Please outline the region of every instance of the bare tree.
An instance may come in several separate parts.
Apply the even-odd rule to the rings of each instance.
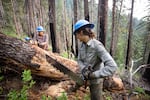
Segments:
[[[98,28],[97,29],[98,33],[97,31],[98,40],[102,42],[105,47],[106,43],[106,38],[107,24],[107,18],[108,4],[108,0],[99,0],[98,9]]]
[[[132,41],[132,31],[133,33],[132,26],[133,12],[134,4],[134,0],[132,0],[131,11],[130,19],[129,26],[128,40],[127,48],[127,52],[126,55],[127,53],[126,58],[126,62],[125,63],[126,67],[124,68],[128,69],[126,68],[131,65],[132,49],[132,44],[131,39]]]
[[[59,50],[58,43],[56,41],[57,37],[56,39],[56,27],[55,14],[55,0],[49,0],[48,5],[49,3],[49,23],[50,31],[50,35],[52,46],[52,51],[55,52],[59,53],[60,51]]]

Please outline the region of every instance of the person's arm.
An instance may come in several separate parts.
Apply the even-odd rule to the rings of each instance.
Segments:
[[[33,40],[36,41],[37,41],[37,33],[34,33]]]
[[[117,69],[117,65],[113,58],[111,56],[106,50],[103,45],[99,43],[96,47],[97,54],[100,59],[101,59],[104,64],[104,67],[102,68],[99,69],[101,70],[98,70],[92,73],[93,74],[95,78],[99,78],[113,75]]]
[[[48,45],[48,34],[45,34],[44,37],[44,42],[41,43],[41,45]]]
[[[32,44],[37,45],[37,33],[34,33],[33,40]]]

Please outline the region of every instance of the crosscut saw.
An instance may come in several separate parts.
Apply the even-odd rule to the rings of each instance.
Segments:
[[[46,60],[53,66],[57,69],[59,70],[70,77],[73,81],[75,81],[78,86],[82,86],[84,84],[84,80],[78,75],[69,69],[65,66],[59,62],[58,63],[57,59],[51,57],[47,55],[46,56]]]

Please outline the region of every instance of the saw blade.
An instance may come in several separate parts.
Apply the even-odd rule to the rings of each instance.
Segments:
[[[79,85],[81,86],[85,83],[84,82],[81,77],[72,71],[61,63],[56,60],[56,59],[51,57],[47,55],[46,56],[46,60],[53,66],[57,69],[61,71],[62,72],[67,75]]]

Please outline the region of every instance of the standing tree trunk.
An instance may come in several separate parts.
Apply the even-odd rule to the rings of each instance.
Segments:
[[[106,38],[107,24],[107,18],[108,4],[108,0],[99,0],[98,9],[98,29],[97,27],[98,31],[97,33],[98,33],[97,37],[98,35],[98,40],[102,42],[105,47],[106,43]]]
[[[26,0],[25,2],[26,12],[27,18],[26,16],[27,22],[27,26],[28,32],[27,32],[29,37],[33,37],[33,33],[35,33],[36,32],[34,18],[33,20],[34,16],[33,5],[34,4],[33,0]]]
[[[24,18],[26,19],[27,27],[27,34],[30,38],[31,37],[31,33],[30,35],[31,30],[29,18],[30,17],[29,10],[30,10],[29,5],[29,0],[25,0],[25,14]]]
[[[43,17],[42,11],[42,7],[41,2],[43,1],[39,0],[35,2],[37,2],[37,13],[36,11],[38,25],[44,26],[43,25],[43,19],[42,15]]]
[[[68,34],[67,27],[67,20],[66,13],[67,15],[66,10],[66,0],[64,0],[64,16],[65,28],[65,33],[64,34],[65,38],[63,39],[65,39],[66,47],[68,55],[68,59],[69,57],[69,42],[67,32]]]
[[[115,22],[116,22],[115,18],[116,12],[115,13],[116,9],[116,0],[113,0],[113,4],[112,13],[112,35],[111,39],[110,52],[111,56],[114,57],[115,53],[115,47],[117,46],[114,46],[118,43],[115,42],[115,38],[116,34],[115,36],[116,33],[115,28],[116,30],[115,24],[116,26]]]
[[[56,52],[59,53],[59,49],[56,41],[56,27],[55,14],[55,0],[49,0],[48,4],[49,2],[49,18],[50,32],[51,38],[52,48],[52,52]]]
[[[73,0],[74,8],[74,23],[78,22],[77,21],[77,4],[78,0]],[[78,55],[78,41],[76,35],[75,37],[75,57],[79,56]],[[73,35],[73,34],[72,33],[72,35]],[[72,37],[72,39],[73,39],[73,38]]]
[[[108,0],[99,0],[98,9],[98,23],[97,32],[98,30],[97,34],[98,40],[102,42],[105,47],[106,36],[106,32],[107,22],[107,14],[108,4]],[[101,90],[100,90],[102,94],[102,90],[103,84],[102,82],[100,84]],[[102,100],[102,95],[100,97]]]
[[[132,37],[132,30],[133,32],[132,28],[132,24],[133,12],[134,4],[134,0],[132,0],[131,12],[130,19],[129,28],[128,41],[127,47],[127,51],[126,55],[127,53],[126,57],[126,61],[125,65],[126,65],[125,69],[127,69],[127,66],[128,68],[131,64],[132,50],[132,41],[131,43]]]
[[[89,1],[88,5],[89,3],[90,11],[89,9],[90,15],[89,14],[90,18],[89,20],[93,22],[95,17],[93,16],[95,16],[95,12],[94,8],[95,0],[89,0],[91,1],[87,0]]]
[[[84,0],[84,12],[85,20],[89,21],[89,9],[88,4],[88,0]]]
[[[13,16],[15,27],[17,36],[18,35],[20,35],[20,32],[18,28],[20,28],[18,26],[16,14],[16,7],[15,9],[16,5],[15,7],[16,1],[15,0],[11,0],[12,8],[13,12]]]
[[[32,15],[33,21],[33,29],[34,29],[32,34],[35,34],[36,32],[36,28],[38,25],[38,21],[41,21],[39,20],[38,20],[36,16],[37,12],[36,9],[37,11],[37,6],[36,6],[38,2],[37,0],[32,0],[32,7],[33,13],[32,11],[33,17]]]
[[[33,34],[35,29],[33,27],[33,9],[32,5],[33,1],[32,0],[28,0],[28,8],[29,6],[28,10],[29,8],[28,14],[29,12],[29,21],[28,19],[29,23],[29,26],[30,27],[29,30],[30,28],[29,32],[31,38],[32,36],[32,32]]]
[[[2,3],[2,0],[0,0],[0,31],[1,29],[4,25],[4,11]]]

